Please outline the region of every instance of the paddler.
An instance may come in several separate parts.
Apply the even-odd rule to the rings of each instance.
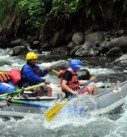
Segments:
[[[60,77],[62,91],[66,94],[66,98],[67,97],[73,94],[79,95],[78,90],[81,88],[79,87],[84,85],[89,81],[87,80],[79,80],[77,75],[77,71],[82,67],[83,67],[83,63],[80,60],[76,59],[72,59],[69,64],[69,68],[68,68],[65,70],[60,71],[58,75],[59,79]],[[84,94],[88,93],[93,95],[96,94],[96,87],[95,83],[92,82],[92,83],[87,86],[86,87],[84,90],[80,91],[80,95],[82,93],[86,93]],[[95,80],[95,78],[94,76],[92,80]]]
[[[42,96],[44,91],[45,91],[47,96],[52,96],[52,90],[50,86],[46,86],[49,84],[50,84],[50,82],[45,80],[43,77],[50,71],[52,70],[50,69],[52,68],[48,67],[45,69],[44,70],[42,69],[37,65],[36,66],[36,62],[38,58],[37,54],[33,52],[29,52],[28,54],[27,52],[26,59],[26,63],[23,67],[21,71],[21,76],[22,86],[25,87],[32,85],[38,84],[43,82],[47,84],[45,87],[39,87],[36,89],[37,93],[37,96]]]

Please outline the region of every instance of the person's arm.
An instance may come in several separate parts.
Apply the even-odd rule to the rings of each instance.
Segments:
[[[62,82],[62,88],[68,92],[73,93],[71,94],[76,94],[77,96],[78,92],[71,89],[67,86],[67,82],[68,81],[64,80]]]
[[[85,85],[88,81],[89,80],[79,80],[79,82],[80,86],[81,86]],[[90,80],[95,81],[97,79],[95,77],[91,77]]]
[[[40,77],[39,76],[35,74],[33,70],[30,66],[26,65],[23,69],[22,74],[23,76],[27,77],[28,81],[32,82],[33,83],[38,83],[45,82],[45,79]]]
[[[42,77],[45,77],[43,76],[47,75],[47,73],[51,71],[51,67],[47,67],[46,69],[42,69],[38,66],[37,66],[39,70]]]
[[[81,86],[85,85],[88,81],[89,80],[79,80],[79,85]]]

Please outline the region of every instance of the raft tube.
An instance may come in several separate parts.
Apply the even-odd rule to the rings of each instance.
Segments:
[[[17,89],[16,86],[15,87],[11,81],[7,82],[9,83],[0,83],[0,94],[3,94],[11,92],[16,90]]]

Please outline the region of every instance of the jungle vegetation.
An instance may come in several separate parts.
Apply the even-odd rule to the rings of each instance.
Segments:
[[[14,32],[14,35],[18,35],[20,33],[25,33],[21,31],[23,29],[28,33],[33,31],[37,32],[43,29],[43,33],[45,34],[50,32],[51,33],[62,28],[66,29],[68,31],[72,31],[73,27],[75,27],[80,30],[84,30],[84,31],[89,28],[92,24],[97,24],[102,27],[106,29],[111,29],[118,30],[122,28],[126,28],[127,26],[127,0],[0,0],[0,32],[5,32],[10,30]]]

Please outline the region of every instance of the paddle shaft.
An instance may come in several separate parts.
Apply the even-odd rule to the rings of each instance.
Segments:
[[[29,105],[37,107],[43,107],[47,109],[49,108],[49,106],[42,104],[36,103],[34,102],[24,101],[12,99],[8,102],[19,104],[22,104]]]
[[[36,102],[25,101],[13,99],[1,98],[0,99],[1,101],[5,101],[3,100],[10,102],[11,103],[20,104],[29,105],[37,107],[43,107],[47,109],[50,107],[44,104],[34,103]]]
[[[82,86],[78,91],[79,94],[80,92],[81,91],[93,81],[92,80],[88,81],[84,86]],[[74,93],[72,96],[67,99],[69,100],[76,96]]]
[[[21,93],[25,90],[28,90],[39,87],[40,86],[44,86],[46,84],[44,83],[39,83],[41,84],[34,85],[26,88],[20,89],[15,90],[15,91],[4,94],[1,94],[0,97],[4,97],[7,96]]]
[[[53,69],[51,69],[52,71],[53,72],[58,75],[59,72]]]

